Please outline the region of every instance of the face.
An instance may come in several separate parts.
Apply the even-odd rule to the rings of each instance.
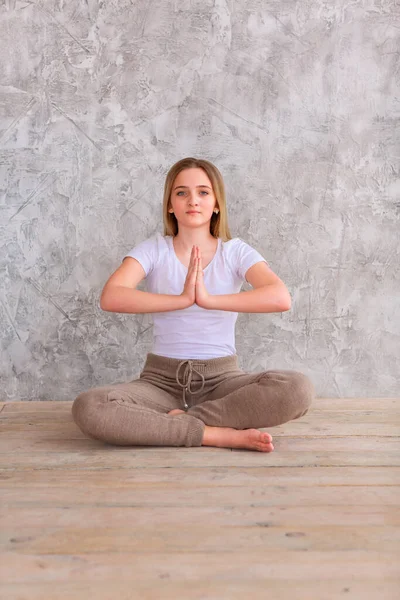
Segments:
[[[208,223],[212,219],[214,209],[218,209],[211,182],[203,169],[199,168],[191,168],[180,171],[175,180],[172,187],[170,201],[172,207],[168,208],[169,212],[173,211],[179,223],[188,227],[197,226]],[[196,214],[190,214],[189,211],[195,211]]]

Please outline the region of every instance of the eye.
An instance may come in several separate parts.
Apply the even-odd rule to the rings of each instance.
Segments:
[[[203,193],[207,195],[209,194],[208,191],[204,190],[200,190],[202,191],[199,193]],[[179,196],[182,193],[186,193],[183,191],[178,191],[176,194]]]

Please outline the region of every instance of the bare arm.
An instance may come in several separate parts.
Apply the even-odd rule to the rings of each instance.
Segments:
[[[145,313],[164,312],[184,309],[190,306],[194,303],[195,272],[194,263],[192,259],[182,294],[178,295],[160,294],[142,291],[136,289],[137,284],[147,276],[139,261],[132,257],[126,257],[118,269],[110,276],[103,289],[100,300],[100,308],[106,311],[124,313]]]
[[[175,295],[161,294],[146,292],[119,285],[112,285],[105,286],[100,301],[100,308],[106,311],[122,313],[148,313],[172,311],[186,308],[189,305],[187,299],[181,295]]]
[[[206,307],[216,310],[221,310],[238,312],[257,313],[282,312],[289,310],[291,306],[290,296],[285,284],[271,284],[248,291],[243,291],[238,293],[223,295],[216,295],[210,296],[209,305]]]
[[[254,288],[253,290],[230,294],[218,295],[211,295],[206,292],[202,278],[199,285],[200,297],[200,306],[209,309],[238,312],[257,313],[284,312],[291,309],[291,296],[285,284],[270,268],[266,261],[259,261],[247,270],[246,275],[246,280]],[[204,299],[201,298],[203,293]]]

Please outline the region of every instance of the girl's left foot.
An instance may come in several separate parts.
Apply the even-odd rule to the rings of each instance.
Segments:
[[[240,448],[254,450],[264,452],[271,452],[275,450],[272,442],[272,437],[269,433],[260,431],[254,428],[243,430],[237,430],[233,428],[225,427],[217,427],[205,426],[202,445],[231,448]],[[167,415],[176,415],[182,413],[186,412],[180,409],[172,409]]]
[[[219,427],[205,426],[202,445],[231,448],[240,448],[265,452],[271,452],[275,450],[272,442],[272,437],[269,433],[253,428],[242,430],[237,430],[233,428],[226,427]]]

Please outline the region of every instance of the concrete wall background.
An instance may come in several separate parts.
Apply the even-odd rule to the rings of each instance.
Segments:
[[[276,368],[301,370],[312,378],[319,397],[399,396],[400,289],[399,280],[399,58],[400,6],[392,1],[320,1],[202,0],[18,1],[0,2],[0,179],[1,241],[0,246],[1,400],[71,400],[86,388],[138,378],[152,339],[151,316],[108,313],[99,309],[99,294],[127,250],[162,228],[161,201],[165,175],[172,164],[185,156],[204,157],[218,165],[226,181],[230,231],[259,249],[292,294],[292,310],[279,314],[239,314],[237,326],[237,349],[243,369],[254,371]]]

